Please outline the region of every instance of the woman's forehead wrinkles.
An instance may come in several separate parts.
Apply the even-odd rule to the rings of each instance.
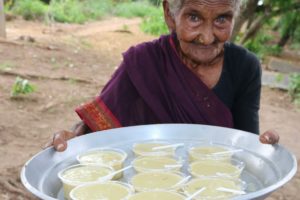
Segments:
[[[206,6],[214,8],[215,7],[228,6],[233,7],[233,1],[231,0],[185,0],[183,6]]]

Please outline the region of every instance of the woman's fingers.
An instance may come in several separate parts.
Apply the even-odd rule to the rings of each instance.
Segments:
[[[60,152],[64,151],[67,147],[67,144],[65,134],[66,134],[65,131],[64,131],[54,134],[53,141],[53,145],[56,150]]]
[[[67,146],[67,140],[71,139],[71,138],[75,137],[73,132],[62,130],[64,131],[62,131],[55,133],[51,141],[48,142],[44,147],[44,149],[53,145],[56,150],[60,152],[66,150]]]
[[[261,134],[259,138],[261,143],[268,144],[274,144],[278,143],[280,138],[278,133],[276,131],[272,130],[269,130],[267,131],[262,134]]]

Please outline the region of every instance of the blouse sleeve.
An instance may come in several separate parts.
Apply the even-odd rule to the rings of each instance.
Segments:
[[[254,133],[259,135],[259,111],[260,105],[261,83],[261,68],[259,60],[251,53],[247,61],[242,64],[246,66],[242,69],[240,85],[240,86],[233,104],[233,108],[234,128]]]

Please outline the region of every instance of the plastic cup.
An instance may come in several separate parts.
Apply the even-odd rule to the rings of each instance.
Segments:
[[[190,162],[193,162],[199,160],[204,160],[211,159],[215,160],[224,161],[230,162],[231,156],[232,158],[232,153],[228,152],[228,151],[233,149],[230,149],[230,148],[218,145],[210,144],[211,145],[204,144],[203,145],[199,145],[191,147],[188,151]],[[228,153],[223,154],[219,154],[217,153],[224,152],[227,151]]]
[[[143,173],[139,173],[133,176],[130,181],[136,191],[140,192],[144,191],[155,190],[160,190],[175,191],[179,189],[186,182],[180,182],[186,177],[185,175],[181,173],[165,172],[145,172]]]
[[[93,165],[77,164],[79,165],[74,165],[62,170],[58,174],[59,179],[62,181],[63,185],[64,195],[65,199],[70,199],[70,198],[69,194],[72,189],[79,185],[86,183],[98,181],[103,181],[110,180],[113,178],[109,174],[113,173],[114,171],[111,167],[102,165]]]
[[[171,157],[175,155],[175,153],[176,147],[172,147],[163,149],[159,149],[155,150],[155,147],[159,147],[168,145],[172,145],[170,143],[162,142],[150,142],[148,143],[136,143],[133,145],[133,149],[132,149],[136,156],[158,156],[162,157],[164,156],[166,157],[171,156]]]
[[[243,162],[235,160],[231,160],[231,163],[227,162],[224,162],[216,160],[210,160],[206,160],[196,161],[190,164],[189,171],[194,177],[220,177],[234,179],[239,179],[241,173],[245,166]]]
[[[185,198],[184,196],[178,193],[169,191],[145,191],[147,192],[142,192],[134,194],[127,199],[129,200],[184,200]]]
[[[223,187],[226,188],[239,191],[243,191],[245,188],[245,183],[240,180],[235,180],[220,178],[210,178],[206,177],[208,178],[200,178],[194,179],[187,183],[183,188],[184,193],[188,196],[190,196],[201,188],[205,187],[205,190],[200,194],[193,199],[202,200],[219,200],[230,199],[238,195],[236,194],[217,190],[217,188]]]
[[[124,183],[113,181],[107,181],[109,182],[97,183],[90,183],[81,185],[73,189],[70,194],[72,200],[102,200],[127,200],[130,195],[132,194],[133,190],[132,186],[129,185]]]
[[[127,157],[127,153],[124,151],[120,149],[110,148],[103,148],[99,149],[92,149],[78,155],[77,158],[78,162],[84,164],[99,164],[111,166],[115,171],[119,170],[123,168],[123,164],[124,162]],[[119,173],[113,177],[114,180],[122,178],[123,174],[121,171],[120,173]]]
[[[150,172],[169,171],[175,172],[178,171],[179,173],[181,166],[182,168],[182,163],[173,158],[169,157],[163,157],[149,156],[147,157],[139,157],[135,159],[132,163],[132,165],[137,172]]]

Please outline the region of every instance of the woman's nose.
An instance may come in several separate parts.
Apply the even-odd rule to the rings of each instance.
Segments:
[[[212,44],[215,40],[215,37],[213,31],[213,27],[210,25],[205,25],[200,27],[199,28],[199,32],[198,41],[201,41],[202,45],[208,45]]]

